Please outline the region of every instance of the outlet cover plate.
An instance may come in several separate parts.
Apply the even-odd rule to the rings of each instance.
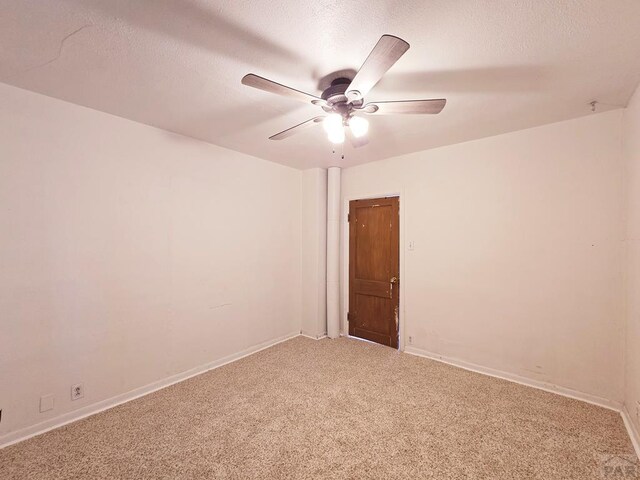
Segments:
[[[72,385],[71,390],[71,399],[72,401],[80,399],[84,397],[84,387],[83,383],[79,383],[79,384]]]

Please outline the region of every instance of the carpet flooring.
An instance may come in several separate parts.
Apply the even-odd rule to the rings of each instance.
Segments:
[[[88,418],[0,450],[0,479],[427,479],[579,479],[600,478],[603,455],[633,455],[633,449],[619,414],[610,410],[352,339],[314,341],[299,336],[246,358]]]

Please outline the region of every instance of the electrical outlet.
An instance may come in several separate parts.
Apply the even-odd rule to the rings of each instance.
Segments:
[[[78,383],[80,384],[76,384],[71,387],[71,399],[72,401],[80,399],[84,397],[84,387],[83,383]]]
[[[415,248],[415,241],[409,241],[408,244],[408,250],[413,251]]]
[[[49,395],[41,396],[40,399],[40,412],[42,413],[53,409],[54,407],[54,395],[50,394]]]
[[[409,344],[413,344],[413,337],[411,336],[408,337]]]

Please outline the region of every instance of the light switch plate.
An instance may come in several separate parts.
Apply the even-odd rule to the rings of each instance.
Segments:
[[[54,395],[51,394],[47,395],[41,396],[40,401],[40,411],[41,413],[52,410],[54,407]]]

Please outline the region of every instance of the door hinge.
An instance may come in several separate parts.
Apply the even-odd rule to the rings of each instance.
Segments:
[[[350,217],[351,219],[350,214],[349,215],[348,213],[347,218],[348,223],[350,223]]]
[[[350,312],[348,312],[347,315],[347,320],[352,320],[354,319],[354,315]]]

